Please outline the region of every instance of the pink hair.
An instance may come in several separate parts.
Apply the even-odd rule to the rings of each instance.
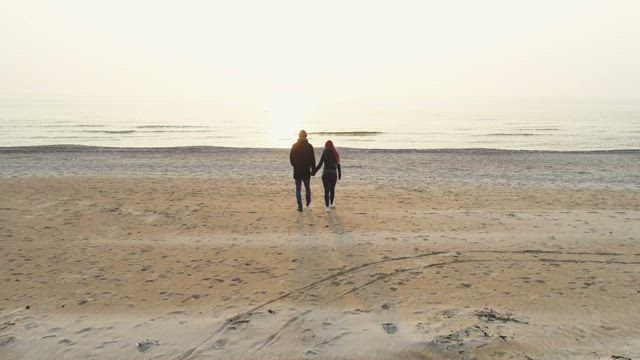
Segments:
[[[338,151],[331,140],[327,140],[325,144],[325,149],[333,151],[336,159],[336,163],[339,164],[340,164],[340,156]]]

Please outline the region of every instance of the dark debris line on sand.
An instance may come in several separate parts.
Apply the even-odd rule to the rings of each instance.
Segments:
[[[476,311],[474,314],[480,319],[491,322],[495,322],[494,321],[506,323],[507,322],[512,322],[524,324],[528,324],[528,322],[514,318],[511,313],[506,313],[502,314],[490,308],[484,308],[486,309]]]

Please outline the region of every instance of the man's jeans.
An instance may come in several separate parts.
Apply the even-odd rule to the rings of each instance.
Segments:
[[[302,203],[301,186],[303,182],[304,184],[306,196],[306,205],[309,206],[311,202],[310,176],[309,178],[301,179],[295,179],[296,191],[296,197],[298,206],[301,210],[303,206]]]

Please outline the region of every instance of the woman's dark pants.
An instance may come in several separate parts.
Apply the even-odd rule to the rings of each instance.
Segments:
[[[328,208],[334,201],[335,193],[335,188],[337,181],[337,173],[327,172],[322,175],[322,180],[324,188],[324,193],[325,203]]]

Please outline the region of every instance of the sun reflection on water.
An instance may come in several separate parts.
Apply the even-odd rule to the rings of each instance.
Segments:
[[[311,109],[311,102],[309,98],[298,94],[281,94],[271,97],[268,106],[268,119],[266,132],[270,143],[273,147],[286,147],[293,143],[297,137],[299,130],[304,128],[309,125],[309,121]]]

